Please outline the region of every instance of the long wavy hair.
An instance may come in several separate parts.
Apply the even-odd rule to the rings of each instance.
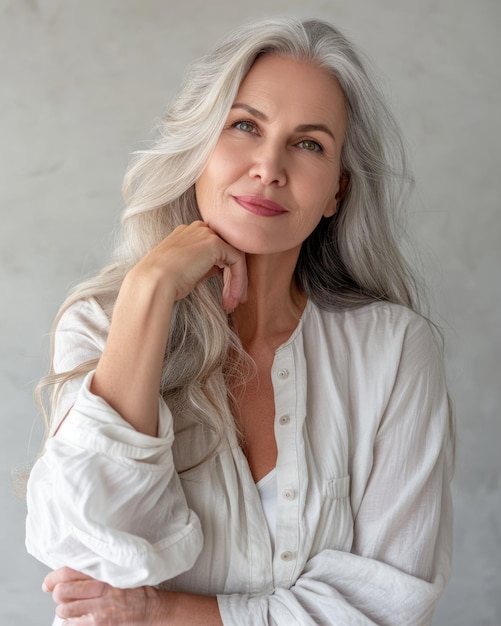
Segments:
[[[336,28],[318,19],[276,18],[252,23],[238,30],[189,68],[182,86],[161,123],[156,140],[150,148],[136,153],[127,171],[123,187],[125,205],[119,238],[111,262],[96,276],[80,284],[63,303],[54,323],[55,329],[61,316],[75,301],[94,296],[110,318],[124,276],[147,253],[179,225],[201,219],[193,188],[216,144],[241,83],[256,59],[261,55],[274,54],[315,63],[336,77],[344,93],[349,118],[341,159],[342,170],[349,181],[343,201],[334,217],[323,220],[303,244],[294,275],[298,285],[317,306],[333,310],[359,306],[376,301],[389,301],[417,310],[417,283],[399,248],[399,212],[412,179],[407,169],[400,132],[362,56]],[[175,424],[194,422],[205,425],[219,442],[236,426],[229,394],[228,377],[241,376],[246,356],[221,305],[222,282],[218,275],[199,284],[187,298],[176,303],[164,361],[161,392],[173,412]],[[70,372],[50,372],[38,386],[38,396],[48,418],[64,383],[95,368],[96,361],[84,363]]]

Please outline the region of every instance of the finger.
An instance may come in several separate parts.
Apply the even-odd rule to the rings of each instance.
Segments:
[[[63,626],[96,626],[96,622],[94,617],[91,613],[87,615],[85,615],[75,618],[70,618],[63,621]]]
[[[59,583],[55,587],[53,591],[53,598],[56,603],[66,603],[78,600],[90,599],[102,597],[106,590],[107,584],[91,579],[89,580],[83,580]]]
[[[205,279],[216,274],[222,270],[223,272],[223,294],[222,303],[225,310],[229,313],[233,311],[240,302],[245,301],[247,293],[247,272],[246,257],[244,253],[230,245],[206,224],[201,223],[203,228],[211,232],[214,237],[211,240],[213,258],[210,261],[215,264],[209,269],[201,279]]]
[[[216,275],[222,272],[223,269],[216,265],[215,265],[204,275],[202,280],[206,279]]]
[[[75,623],[79,626],[83,626],[79,620],[85,620],[82,624],[95,624],[95,619],[93,615],[93,611],[96,607],[92,605],[92,603],[88,601],[78,601],[70,603],[58,605],[56,609],[56,616],[64,620],[71,620],[71,624]],[[78,620],[74,622],[73,620]]]
[[[223,270],[223,306],[227,313],[231,313],[239,303],[245,301],[247,294],[247,268],[244,254],[231,264],[226,265]]]
[[[91,579],[91,577],[87,575],[67,567],[63,567],[49,573],[45,578],[42,587],[46,591],[52,592],[55,586],[55,585],[61,582],[68,582],[74,580],[78,580]]]

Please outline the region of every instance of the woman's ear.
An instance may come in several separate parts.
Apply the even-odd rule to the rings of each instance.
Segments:
[[[339,204],[343,201],[347,194],[350,180],[349,174],[347,172],[343,171],[340,176],[339,181],[339,187],[338,191],[335,196],[336,202],[336,211],[339,206]]]
[[[341,172],[339,179],[339,185],[338,190],[334,198],[334,202],[328,208],[325,212],[323,217],[332,217],[338,210],[341,203],[344,199],[348,191],[349,184],[350,178],[348,172]]]

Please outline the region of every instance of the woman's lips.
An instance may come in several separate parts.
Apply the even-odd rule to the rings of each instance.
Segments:
[[[259,216],[271,217],[280,215],[288,211],[284,207],[274,201],[263,198],[259,196],[245,195],[233,196],[236,202],[248,211]]]

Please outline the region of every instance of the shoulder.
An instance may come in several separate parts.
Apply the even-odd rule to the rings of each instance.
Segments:
[[[419,339],[432,338],[434,334],[432,328],[432,324],[425,318],[405,306],[386,302],[375,302],[370,304],[351,309],[336,311],[323,310],[312,304],[312,309],[308,319],[310,324],[319,327],[326,333],[343,338],[350,343],[365,343],[369,340],[372,345],[386,346],[405,343],[413,338]]]
[[[324,355],[324,359],[339,368],[348,370],[359,379],[378,384],[382,376],[387,382],[396,379],[397,375],[431,369],[437,372],[443,368],[443,351],[439,334],[426,318],[403,306],[390,303],[377,302],[354,309],[339,311],[326,311],[313,306],[306,320],[303,333],[305,348],[308,354]]]
[[[101,306],[95,298],[88,298],[79,300],[70,305],[60,316],[56,323],[55,333],[74,332],[86,332],[98,335],[108,332],[110,321],[108,317]]]
[[[426,318],[403,306],[390,303],[377,302],[356,309],[330,312],[314,308],[311,313],[309,337],[305,342],[311,341],[312,346],[305,349],[318,374],[317,362],[321,362],[323,367],[332,378],[339,389],[343,390],[346,406],[352,407],[351,419],[367,426],[368,416],[373,415],[374,431],[384,432],[405,414],[411,416],[440,413],[440,429],[447,420],[447,389],[442,345],[439,334]],[[382,417],[386,412],[392,402],[394,419],[385,419],[383,428]],[[363,413],[357,412],[363,406]]]
[[[54,333],[54,365],[55,371],[68,371],[85,362],[99,357],[103,350],[108,336],[110,321],[103,309],[94,297],[76,301],[66,308],[56,321]]]

